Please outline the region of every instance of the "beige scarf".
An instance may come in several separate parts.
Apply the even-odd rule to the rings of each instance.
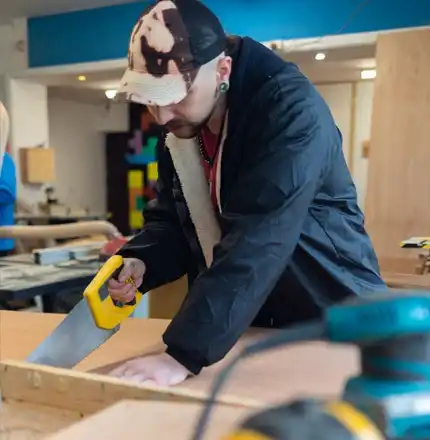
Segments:
[[[166,146],[169,150],[173,161],[174,166],[178,175],[184,196],[205,258],[207,267],[211,265],[213,258],[213,249],[215,245],[219,243],[221,234],[218,222],[213,207],[210,195],[210,189],[204,173],[198,143],[196,138],[190,139],[180,139],[170,133],[166,138]],[[215,180],[216,184],[215,189],[218,203],[218,207],[221,213],[220,201],[221,169],[222,153],[226,135],[227,122],[225,124],[218,155],[217,175]]]
[[[4,154],[5,154],[9,134],[10,124],[9,117],[5,107],[0,100],[0,174],[2,167]]]

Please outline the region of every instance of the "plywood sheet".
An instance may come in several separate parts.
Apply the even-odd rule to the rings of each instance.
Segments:
[[[79,413],[55,409],[42,406],[37,406],[19,402],[4,402],[0,407],[0,440],[40,440],[51,434],[63,429],[81,419]]]
[[[352,347],[332,345],[321,343],[308,343],[275,350],[247,361],[238,367],[225,389],[226,394],[239,396],[245,399],[272,402],[292,398],[298,395],[333,395],[340,392],[347,377],[357,372],[359,362],[356,350]],[[129,319],[123,324],[122,328],[115,336],[78,366],[77,370],[84,371],[96,369],[136,356],[159,350],[162,333],[169,322],[161,320]],[[21,312],[0,312],[0,359],[9,359],[24,360],[30,351],[48,335],[63,318],[61,315],[45,315]],[[177,388],[205,392],[209,390],[213,380],[230,356],[225,360],[209,368],[204,369],[201,374],[180,384]],[[245,344],[267,335],[268,331],[249,331],[229,356]]]
[[[201,410],[201,406],[196,404],[179,404],[124,401],[67,428],[47,438],[46,440],[80,440],[101,437],[105,440],[116,440],[120,439],[135,440],[147,439],[166,440],[188,440],[191,436],[195,424]],[[213,413],[204,440],[219,440],[223,438],[237,426],[251,411],[244,409],[240,409],[217,407]]]
[[[379,259],[394,258],[407,258],[416,259],[416,252],[399,248],[399,243],[408,237],[427,235],[430,230],[430,205],[427,200],[430,184],[429,164],[430,160],[430,50],[430,29],[424,28],[405,31],[385,33],[378,36],[376,61],[378,74],[375,82],[372,115],[371,141],[372,149],[369,159],[368,184],[365,209],[367,228],[373,240]]]
[[[398,289],[430,290],[430,275],[426,274],[422,275],[418,275],[401,273],[397,273],[383,272],[382,276],[387,285],[391,288]]]
[[[178,402],[203,402],[207,399],[207,395],[204,391],[190,390],[185,387],[165,387],[145,385],[107,376],[37,365],[16,361],[5,361],[0,364],[0,386],[3,402],[17,401],[52,407],[58,409],[72,410],[84,415],[92,414],[124,399],[133,399],[147,401]],[[251,401],[242,397],[224,395],[217,397],[217,402],[234,407],[261,407],[261,403],[257,401]]]
[[[184,300],[188,290],[188,284],[187,277],[185,276],[173,282],[153,290],[149,296],[149,317],[157,319],[172,319],[178,312]]]

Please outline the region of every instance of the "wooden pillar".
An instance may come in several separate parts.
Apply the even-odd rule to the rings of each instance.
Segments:
[[[366,218],[367,228],[373,240],[382,268],[388,271],[387,261],[406,258],[417,259],[417,252],[400,249],[399,242],[409,236],[430,235],[430,29],[395,32],[382,35],[377,40],[377,75],[374,91],[367,194],[366,199]]]

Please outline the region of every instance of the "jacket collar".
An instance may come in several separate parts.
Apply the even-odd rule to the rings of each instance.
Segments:
[[[191,219],[194,225],[199,242],[203,252],[207,267],[211,265],[213,257],[213,248],[220,240],[221,234],[218,222],[213,207],[209,191],[208,185],[201,162],[201,157],[197,140],[195,138],[189,139],[180,139],[170,133],[166,136],[166,147],[169,149],[176,172],[178,176],[184,197],[189,210]]]

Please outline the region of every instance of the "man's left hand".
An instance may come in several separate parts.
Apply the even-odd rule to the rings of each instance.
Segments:
[[[182,365],[166,353],[152,355],[136,358],[128,361],[113,370],[109,375],[115,377],[136,382],[145,383],[150,383],[162,386],[171,386],[176,385],[184,381],[191,373]]]

